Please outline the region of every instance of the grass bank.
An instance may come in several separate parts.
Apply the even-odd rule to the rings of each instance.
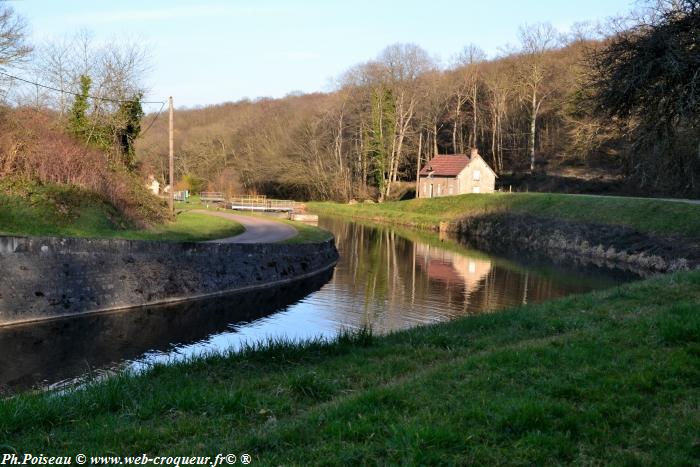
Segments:
[[[125,218],[111,205],[94,193],[65,185],[57,185],[23,184],[20,190],[13,190],[11,185],[4,185],[0,197],[0,234],[9,235],[60,236],[107,238],[119,238],[139,240],[186,241],[206,240],[236,235],[243,232],[243,226],[234,222],[209,216],[190,213],[183,213],[177,216],[175,221],[145,229],[137,228]]]
[[[311,342],[300,345],[271,343],[233,355],[208,357],[168,367],[159,366],[142,376],[120,376],[69,394],[26,394],[0,402],[0,444],[4,452],[126,454],[130,453],[214,455],[219,452],[251,453],[255,465],[434,464],[531,464],[696,465],[700,456],[700,271],[664,276],[612,289],[406,331],[382,337],[364,334],[344,336],[332,343]]]
[[[538,193],[521,193],[471,194],[447,197],[380,203],[361,203],[352,205],[324,202],[308,203],[308,208],[316,213],[385,222],[421,228],[436,229],[440,223],[454,221],[463,217],[498,212],[508,212],[586,223],[597,223],[628,227],[647,233],[680,235],[693,240],[700,240],[700,205],[651,199]]]

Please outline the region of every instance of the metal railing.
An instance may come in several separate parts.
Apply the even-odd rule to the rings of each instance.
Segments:
[[[231,198],[228,203],[230,209],[239,210],[264,211],[278,211],[282,212],[286,211],[290,212],[296,210],[301,203],[290,200],[269,199],[263,195],[252,195],[248,196],[239,196]]]
[[[226,201],[225,198],[224,193],[220,192],[200,192],[200,198],[201,202],[218,202],[223,203]]]

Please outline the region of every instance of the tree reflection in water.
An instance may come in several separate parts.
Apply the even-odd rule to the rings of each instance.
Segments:
[[[629,272],[590,265],[584,266],[539,259],[526,259],[519,253],[506,257],[477,251],[434,235],[325,218],[320,225],[334,233],[341,258],[330,281],[330,273],[305,282],[259,292],[173,306],[149,308],[0,329],[0,389],[16,390],[76,377],[89,371],[115,367],[141,370],[156,362],[168,362],[203,353],[235,350],[246,342],[256,342],[270,338],[303,339],[322,336],[333,338],[341,328],[357,329],[365,326],[378,334],[477,313],[493,312],[503,308],[608,287],[639,277]]]

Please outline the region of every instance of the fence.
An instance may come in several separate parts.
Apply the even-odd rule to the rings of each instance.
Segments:
[[[224,203],[225,201],[224,193],[220,192],[200,192],[200,198],[201,202],[205,203],[209,202],[210,203]]]

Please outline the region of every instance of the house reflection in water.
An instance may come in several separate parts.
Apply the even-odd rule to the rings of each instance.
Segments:
[[[465,294],[476,287],[491,271],[491,261],[487,259],[478,259],[461,255],[428,245],[415,243],[416,264],[426,273],[429,278],[442,282],[448,285],[464,285]]]
[[[490,258],[482,253],[465,250],[459,253],[426,244],[414,243],[415,255],[415,267],[419,269],[432,281],[445,287],[444,296],[446,301],[452,303],[456,301],[460,303],[464,314],[468,314],[495,311],[504,307],[541,301],[551,297],[564,296],[568,291],[562,291],[550,280],[531,275],[528,271],[519,270],[512,264],[497,264]]]
[[[531,267],[520,258],[518,262],[499,256],[471,250],[461,244],[448,240],[441,242],[438,236],[424,233],[403,232],[384,226],[372,226],[349,222],[333,218],[321,218],[319,224],[333,233],[341,256],[332,281],[306,301],[314,310],[309,312],[314,326],[326,328],[350,328],[369,327],[378,334],[425,324],[449,320],[465,315],[492,312],[505,308],[586,291],[618,283],[617,277],[607,277],[605,271],[597,270],[588,275],[548,264]]]
[[[422,269],[429,279],[443,283],[447,286],[447,296],[449,300],[452,295],[451,291],[455,289],[460,290],[465,307],[468,308],[470,295],[484,285],[492,268],[492,262],[488,259],[467,256],[455,253],[426,244],[414,243],[416,267]]]

